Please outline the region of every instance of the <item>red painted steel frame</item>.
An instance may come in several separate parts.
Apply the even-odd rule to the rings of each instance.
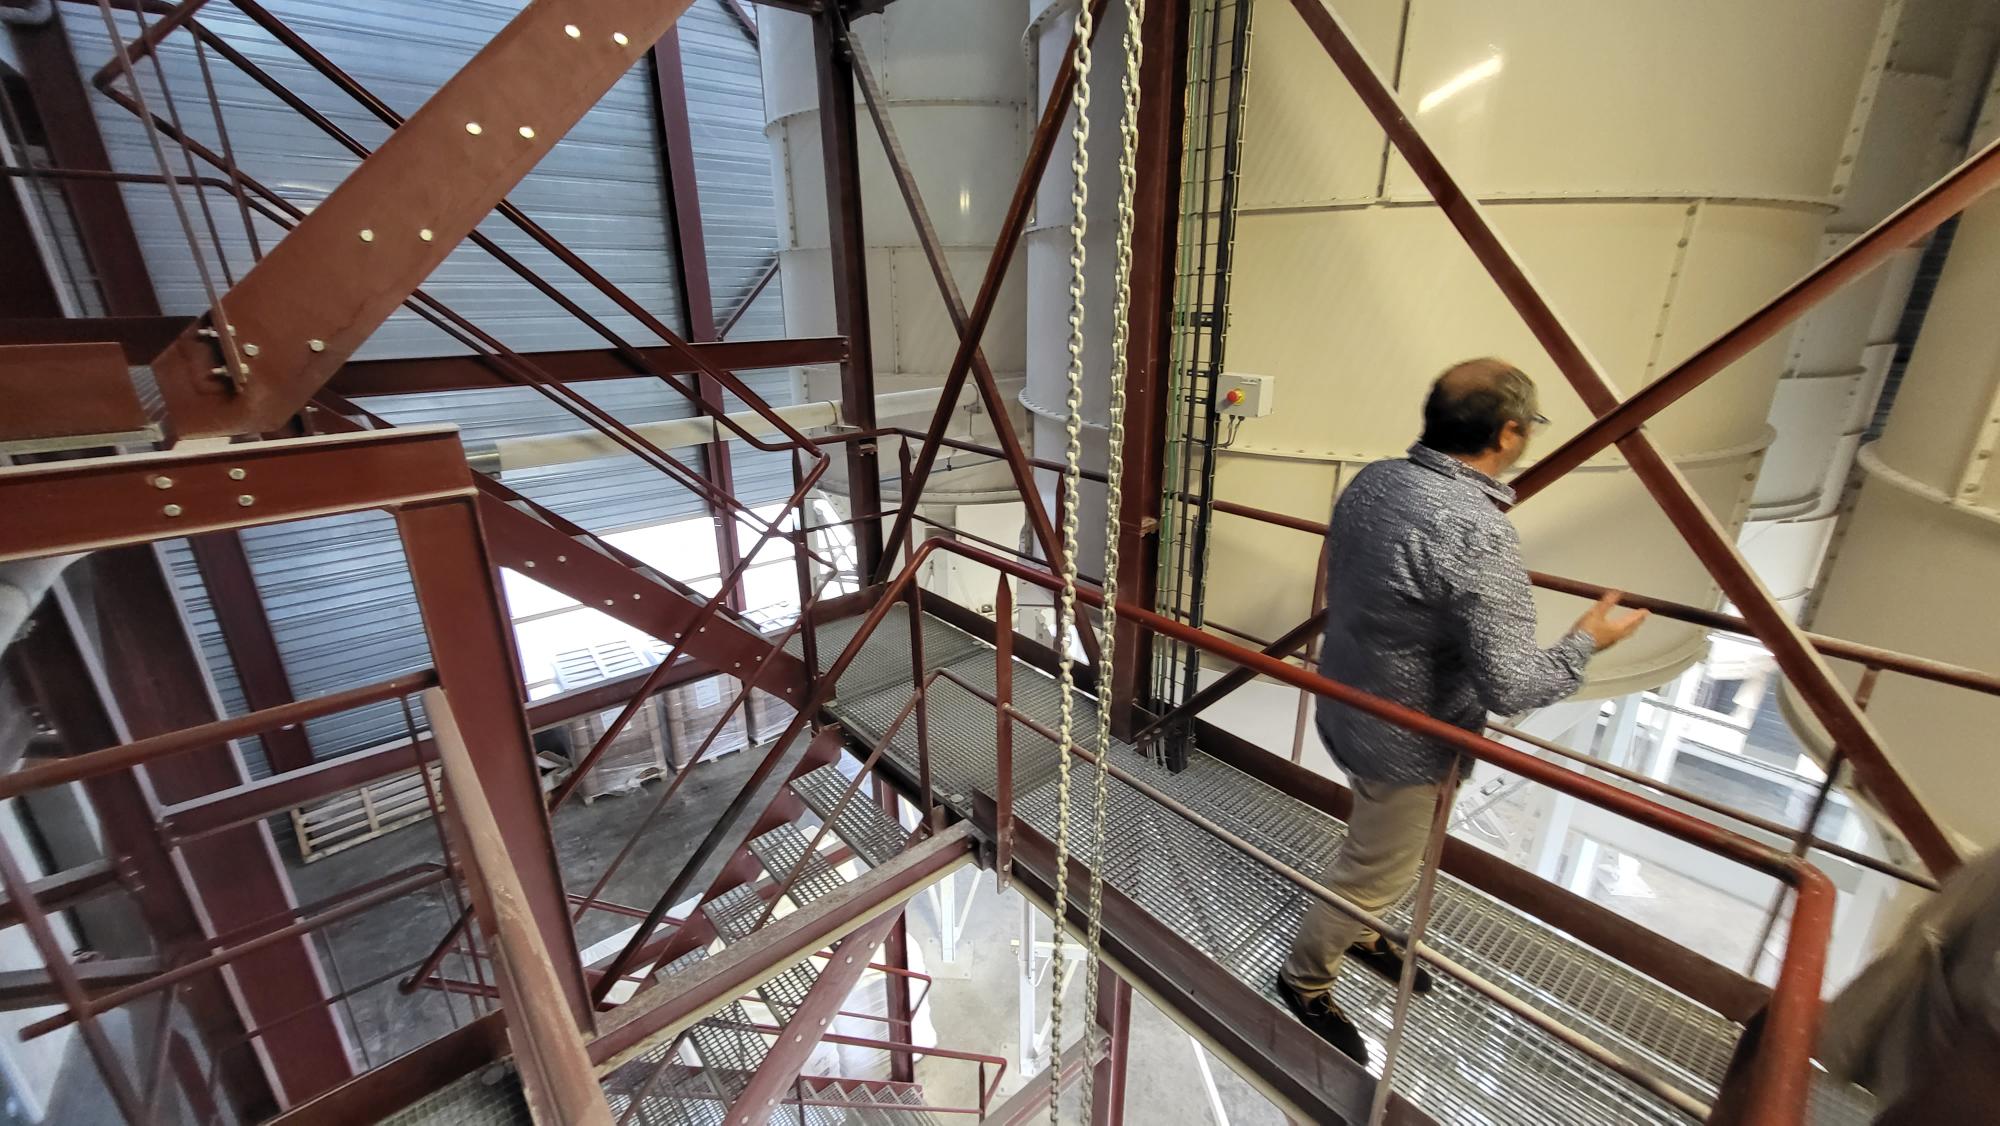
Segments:
[[[510,862],[579,1030],[592,1027],[590,1009],[518,692],[518,676],[493,562],[485,552],[477,521],[476,494],[453,431],[417,429],[260,444],[193,453],[151,454],[0,469],[0,510],[43,512],[46,519],[10,522],[0,537],[0,558],[59,554],[83,547],[126,546],[164,535],[236,527],[365,509],[389,508],[397,518],[441,684],[455,696],[484,799],[500,819]],[[340,693],[0,776],[0,792],[92,777],[271,723],[298,721],[334,708],[399,694],[427,675]],[[170,514],[159,506],[164,494],[186,502]]]
[[[1813,866],[1710,823],[1384,699],[1299,668],[1277,658],[1239,647],[1144,608],[1120,606],[1117,610],[1153,632],[1253,669],[1256,673],[1339,702],[1448,745],[1462,753],[1610,811],[1781,880],[1797,892],[1791,932],[1768,1009],[1766,1036],[1758,1061],[1751,1121],[1803,1123],[1809,1089],[1811,1056],[1835,893],[1831,882]],[[914,582],[931,555],[941,551],[964,557],[1026,582],[1053,590],[1061,585],[1055,576],[1007,557],[948,540],[932,538],[919,547],[894,581],[888,584],[843,651],[817,685],[801,716],[824,705],[842,672]],[[1079,601],[1102,607],[1103,595],[1080,588]],[[780,748],[797,734],[797,725],[778,740]],[[1009,820],[1011,811],[1000,811],[1000,821]]]
[[[1802,697],[1854,765],[1856,776],[1933,871],[1942,878],[1960,864],[1958,850],[1885,756],[1876,733],[1799,630],[1757,578],[1729,536],[1674,465],[1640,432],[1630,433],[1618,443],[1629,464],[1725,594],[1737,605]],[[1403,111],[1393,91],[1365,57],[1341,21],[1318,0],[1293,0],[1294,7],[1464,240],[1593,414],[1607,416],[1621,405],[1612,385],[1543,297],[1470,196],[1465,193]]]

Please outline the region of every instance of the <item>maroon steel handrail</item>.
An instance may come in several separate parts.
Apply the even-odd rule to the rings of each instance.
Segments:
[[[1747,1109],[1751,1121],[1804,1122],[1813,1042],[1836,892],[1825,875],[1802,860],[1657,802],[1264,654],[1235,645],[1144,608],[1118,604],[1117,614],[1145,629],[1446,744],[1469,757],[1492,764],[1779,879],[1798,894],[1786,949],[1766,1013],[1766,1028]],[[1059,589],[1062,581],[1050,573],[997,554],[949,540],[930,539],[913,552],[900,573],[885,588],[777,745],[786,745],[830,697],[841,674],[916,579],[924,563],[937,551],[955,554],[1039,587]],[[1101,608],[1104,595],[1079,587],[1078,600]],[[1294,881],[1323,893],[1312,881],[1293,872]]]

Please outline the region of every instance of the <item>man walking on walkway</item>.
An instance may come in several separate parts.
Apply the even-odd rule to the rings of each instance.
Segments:
[[[1510,716],[1554,703],[1576,692],[1588,658],[1631,635],[1647,617],[1646,611],[1614,615],[1618,594],[1599,600],[1555,646],[1537,648],[1535,609],[1516,531],[1503,513],[1514,494],[1497,479],[1522,457],[1534,428],[1542,424],[1532,380],[1510,364],[1489,357],[1457,364],[1437,378],[1425,403],[1423,436],[1405,457],[1365,466],[1339,498],[1329,529],[1327,620],[1319,669],[1324,676],[1478,733],[1491,713]],[[1354,800],[1348,832],[1324,877],[1325,885],[1374,914],[1388,911],[1412,889],[1439,793],[1457,755],[1450,746],[1321,697],[1315,721],[1323,742],[1352,785]],[[1401,973],[1404,951],[1324,902],[1313,903],[1278,980],[1279,991],[1302,1023],[1363,1064],[1367,1045],[1331,996],[1342,960],[1353,958],[1394,982]],[[1427,992],[1431,977],[1419,969],[1415,988]]]

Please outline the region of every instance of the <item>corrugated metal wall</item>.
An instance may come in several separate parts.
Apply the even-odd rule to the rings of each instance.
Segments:
[[[426,666],[429,656],[393,521],[384,514],[362,514],[250,531],[244,540],[295,692],[305,697]],[[509,198],[668,323],[682,328],[652,81],[644,65],[626,76]],[[699,0],[679,24],[706,240],[718,318],[729,316],[777,248],[775,188],[761,126],[761,87],[754,45],[715,0]],[[519,10],[519,0],[400,0],[339,7],[311,0],[268,0],[271,10],[395,109],[409,114]],[[209,55],[234,156],[245,171],[306,209],[325,196],[358,161],[225,61]],[[507,483],[592,530],[605,533],[685,518],[703,511],[695,494],[631,456],[507,474]],[[424,287],[517,350],[602,347],[603,341],[474,247],[456,250]],[[528,388],[380,398],[366,405],[394,423],[455,423],[469,444],[506,436],[580,429],[584,423]],[[367,146],[379,145],[387,130],[240,13],[221,4],[203,13],[203,22]],[[163,188],[132,185],[125,192],[163,306],[170,312],[197,313],[207,301],[185,233]],[[228,712],[240,715],[245,704],[188,547],[177,540],[163,546]],[[499,219],[481,228],[634,343],[656,340]],[[183,35],[163,55],[167,84],[187,132],[213,148],[222,140],[203,94],[201,64]],[[662,383],[637,378],[589,384],[584,393],[628,423],[686,417],[692,408]],[[316,755],[330,757],[401,735],[402,714],[393,702],[310,724]],[[444,355],[463,351],[413,315],[397,314],[359,353],[364,357]],[[128,171],[158,171],[147,135],[128,112],[100,98],[99,119],[115,164]],[[790,491],[790,458],[743,449],[734,454],[738,493],[750,504],[778,499]],[[218,285],[250,266],[249,240],[233,198],[212,192],[208,201],[223,254],[208,263]],[[77,7],[67,15],[86,72],[112,56],[112,43],[96,14]],[[784,334],[779,288],[773,281],[731,332],[732,340]],[[796,400],[789,369],[738,373],[774,405]],[[166,94],[150,65],[139,73],[151,108],[163,113]],[[246,745],[253,777],[269,773],[259,747]],[[206,216],[183,192],[204,244],[210,239]],[[281,232],[260,221],[256,234],[267,247]],[[121,12],[125,37],[139,34],[134,16]],[[699,450],[675,455],[698,470]]]

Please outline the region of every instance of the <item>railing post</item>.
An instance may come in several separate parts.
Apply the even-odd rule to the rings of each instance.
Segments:
[[[907,604],[910,650],[912,661],[912,689],[915,694],[915,715],[917,732],[919,776],[924,826],[927,832],[935,832],[941,827],[933,791],[925,679],[926,663],[923,634],[922,589],[920,583],[913,578],[908,587]]]
[[[996,851],[995,872],[996,890],[1004,890],[1011,885],[1011,864],[1014,840],[1013,821],[1013,722],[1010,712],[1012,689],[1014,618],[1012,593],[1006,573],[998,576],[995,599],[996,788]]]
[[[1816,829],[1846,763],[1844,748],[1836,746],[1829,756],[1824,779],[1817,790],[1805,821],[1793,836],[1790,854],[1796,858],[1804,858],[1816,836]],[[1754,978],[1789,892],[1788,888],[1781,884],[1774,894],[1747,962],[1745,976]],[[1866,711],[1882,671],[1881,666],[1871,663],[1866,666],[1853,694],[1856,711]]]
[[[1418,955],[1432,908],[1443,848],[1463,762],[1461,755],[1455,758],[1439,790],[1423,858],[1395,999],[1390,1033],[1384,1047],[1382,1074],[1376,1086],[1371,1103],[1369,1126],[1379,1126],[1384,1120],[1389,1099],[1393,1091],[1392,1078],[1405,1032],[1419,959]]]
[[[795,447],[792,452],[794,495],[799,498],[799,507],[795,510],[796,530],[794,545],[795,564],[800,597],[799,610],[801,624],[799,630],[803,656],[809,678],[819,673],[816,624],[808,618],[815,598],[811,580],[804,485],[805,473],[799,449]]]

